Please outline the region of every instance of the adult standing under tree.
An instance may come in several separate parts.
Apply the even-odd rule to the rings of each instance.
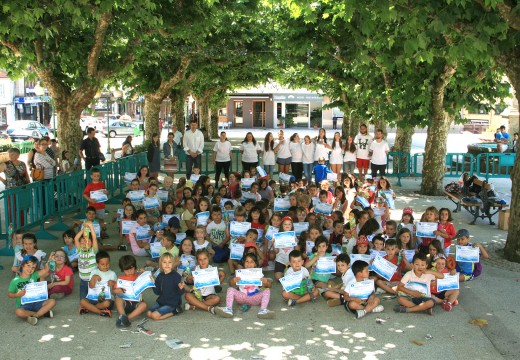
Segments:
[[[158,133],[153,133],[151,142],[148,147],[147,158],[149,166],[150,172],[151,177],[158,178],[160,167],[160,138]]]
[[[56,165],[55,161],[46,151],[49,144],[47,140],[41,139],[39,143],[38,152],[35,154],[33,162],[36,169],[40,169],[44,171],[43,178],[44,181],[53,179],[55,175]],[[55,204],[46,204],[47,194],[46,196],[46,191],[49,191],[47,186],[42,186],[42,203],[43,215],[46,216],[51,209],[49,208]],[[48,205],[49,209],[46,209]]]
[[[190,129],[185,132],[184,137],[184,150],[187,155],[187,161],[186,178],[190,179],[192,171],[194,165],[199,168],[201,167],[201,155],[204,149],[204,137],[201,131],[197,129],[198,125],[197,120],[192,120],[190,123]]]
[[[357,134],[354,140],[357,149],[356,154],[356,163],[360,179],[364,179],[368,171],[370,163],[370,156],[369,152],[371,143],[373,141],[373,137],[369,134],[368,135],[367,126],[363,123],[360,127],[360,133]]]
[[[379,172],[381,177],[386,175],[387,157],[389,150],[389,146],[387,142],[383,138],[383,129],[377,129],[375,133],[375,140],[371,143],[370,147],[371,159],[371,167],[372,177],[375,178]]]
[[[0,172],[5,172],[5,178],[0,177],[0,181],[4,183],[6,189],[10,189],[26,185],[30,183],[30,179],[26,164],[19,160],[20,154],[20,150],[16,148],[10,148],[8,151],[9,159],[10,160],[0,165]],[[19,211],[19,222],[17,221],[16,216],[17,212],[16,205],[16,197],[8,197],[9,221],[15,228],[24,225],[24,215],[23,211]]]
[[[167,137],[167,141],[163,145],[164,167],[164,172],[173,179],[174,178],[174,174],[177,170],[177,160],[175,156],[176,152],[177,144],[173,141],[175,136],[173,132],[169,132]]]
[[[290,148],[290,142],[284,138],[284,131],[280,129],[279,134],[279,138],[275,147],[274,151],[277,155],[277,162],[279,166],[279,173],[289,174],[289,168],[292,161],[291,153]]]
[[[230,178],[229,177],[229,173],[231,162],[232,151],[232,147],[231,143],[227,140],[226,132],[221,132],[220,137],[220,141],[215,143],[213,150],[213,160],[215,163],[216,172],[215,177],[215,189],[217,189],[219,184],[220,176],[223,169],[226,179]]]
[[[319,134],[317,138],[315,138],[315,146],[314,161],[314,165],[317,165],[319,158],[322,157],[324,158],[327,164],[328,164],[329,158],[329,153],[331,150],[331,146],[327,143],[326,132],[324,128],[320,128],[319,130]]]
[[[94,128],[87,128],[87,136],[82,142],[80,147],[79,154],[80,158],[85,161],[85,169],[88,170],[94,166],[100,165],[100,156],[99,158],[100,150],[100,144],[97,138],[95,137],[96,131]]]
[[[258,167],[258,155],[262,150],[259,144],[256,140],[251,132],[248,132],[245,137],[240,146],[240,151],[242,155],[242,170],[245,171],[245,170],[250,171],[250,167]]]

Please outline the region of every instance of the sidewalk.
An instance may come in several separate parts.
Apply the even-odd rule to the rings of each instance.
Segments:
[[[235,306],[235,319],[221,319],[201,311],[194,311],[160,322],[148,322],[146,326],[156,333],[152,336],[123,332],[115,327],[115,320],[92,315],[78,316],[78,277],[73,295],[58,301],[54,319],[42,319],[35,328],[14,316],[14,300],[0,296],[0,306],[5,310],[0,315],[0,322],[4,324],[0,340],[4,359],[32,358],[36,352],[41,359],[133,358],[218,359],[380,359],[427,359],[441,356],[450,359],[517,359],[520,316],[520,307],[515,299],[520,297],[519,272],[496,267],[492,261],[484,261],[484,274],[475,281],[461,285],[460,305],[448,314],[437,306],[433,317],[422,314],[395,314],[392,310],[396,300],[383,301],[386,310],[380,314],[371,314],[357,321],[341,307],[328,308],[323,300],[290,308],[281,298],[281,285],[275,284],[272,290],[269,308],[276,311],[276,320],[260,320],[255,317],[258,310],[254,308],[242,315]],[[410,205],[417,214],[429,206],[454,208],[446,198],[421,196],[413,192],[419,189],[420,179],[405,179],[401,188],[395,186],[398,210]],[[479,219],[474,226],[466,224],[471,220],[467,213],[454,214],[456,229],[467,228],[475,237],[474,241],[503,244],[507,233]],[[9,270],[13,258],[0,257],[0,264],[5,267],[0,273],[0,279],[5,292],[12,276]],[[41,240],[37,245],[47,253],[61,245],[61,233],[51,231],[59,240]],[[178,339],[186,343],[185,348],[173,351],[164,342],[170,339]],[[124,252],[111,252],[111,268],[119,274],[117,260]],[[115,224],[109,224],[110,238],[105,243],[117,243],[117,230]],[[483,329],[468,323],[472,319],[485,319],[489,323]],[[156,296],[148,289],[143,296],[148,305],[152,305]],[[495,182],[500,191],[506,190],[508,186],[506,179]],[[392,213],[392,219],[399,219],[402,213],[397,210]],[[74,214],[70,214],[63,222],[70,225]],[[108,205],[111,214],[117,209],[117,205]],[[376,323],[376,317],[385,320],[382,324]],[[144,265],[144,259],[138,259],[138,266]],[[129,348],[120,349],[123,344],[131,344]],[[224,302],[226,285],[221,296]],[[431,340],[426,339],[427,335],[433,336]]]

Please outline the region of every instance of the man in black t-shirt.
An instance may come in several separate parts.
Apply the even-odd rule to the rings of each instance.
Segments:
[[[100,163],[99,152],[100,154],[100,144],[97,138],[95,138],[95,132],[96,132],[94,128],[88,128],[87,133],[87,137],[82,141],[81,146],[79,151],[79,155],[85,162],[85,167],[87,171],[94,166],[99,165]],[[84,150],[84,155],[82,154]]]

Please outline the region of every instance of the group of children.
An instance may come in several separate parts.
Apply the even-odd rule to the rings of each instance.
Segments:
[[[216,194],[208,177],[200,176],[195,184],[182,178],[175,189],[171,178],[166,178],[160,190],[156,179],[148,177],[148,168],[143,167],[129,185],[130,190],[114,220],[119,223],[119,250],[126,250],[126,242],[130,245],[133,255],[124,255],[119,258],[120,277],[110,270],[110,255],[106,250],[116,249],[99,242],[101,231],[106,230],[104,204],[90,197],[90,191],[104,190],[98,169],[91,170],[91,182],[85,191],[85,198],[89,203],[85,221],[79,224],[79,231],[69,230],[63,234],[64,246],[52,252],[46,262],[33,234],[19,231],[12,236],[16,254],[12,270],[16,275],[9,287],[9,297],[17,299],[16,315],[35,325],[41,316],[51,316],[57,300],[72,293],[75,269],[79,274],[80,314],[90,313],[111,317],[114,304],[119,315],[116,321],[118,327],[129,327],[132,320],[144,313],[153,320],[162,320],[187,311],[198,309],[224,317],[233,317],[235,303],[242,305],[242,312],[259,305],[258,318],[271,319],[276,314],[268,309],[273,283],[280,282],[283,288],[281,295],[290,307],[323,297],[329,306],[343,305],[345,309],[360,318],[371,312],[383,312],[380,295],[388,299],[397,297],[396,312],[431,312],[437,303],[449,312],[458,302],[459,289],[438,291],[436,280],[459,273],[459,281],[470,281],[481,273],[481,263],[456,261],[449,255],[452,241],[456,239],[458,246],[478,246],[482,257],[488,258],[483,245],[470,243],[468,230],[455,231],[449,210],[429,207],[421,218],[421,222],[438,223],[433,237],[417,236],[412,208],[404,208],[401,222],[391,221],[390,214],[395,196],[387,179],[367,179],[362,183],[347,175],[331,187],[326,179],[317,184],[301,181],[282,184],[278,193],[274,182],[262,187],[265,194],[269,193],[273,198],[263,198],[258,191],[261,187],[256,181],[246,181],[243,189],[235,174],[223,182]],[[122,281],[134,282],[143,271],[153,272],[154,292],[158,297],[153,305],[147,306],[140,295],[130,300],[125,295],[125,288],[117,285]],[[47,281],[49,299],[37,302],[23,303],[26,284],[39,281]],[[384,277],[371,267],[378,256],[396,266],[390,277]],[[197,288],[197,275],[205,271],[215,271],[219,283]],[[224,307],[220,307],[222,286],[227,278],[222,265],[226,263],[229,270],[228,285]],[[261,273],[254,283],[249,283],[240,277],[249,272]],[[336,268],[323,272],[323,266],[332,262]],[[259,196],[236,196],[252,190]],[[145,199],[134,196],[136,191],[145,191]],[[145,258],[142,267],[138,267],[136,257]],[[288,286],[289,279],[297,279],[297,286]],[[279,211],[280,204],[286,200],[289,206]],[[273,272],[272,278],[264,276],[264,272]],[[255,175],[253,170],[244,177]]]

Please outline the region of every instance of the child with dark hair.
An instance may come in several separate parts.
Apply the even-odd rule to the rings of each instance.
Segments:
[[[117,295],[115,299],[115,305],[119,315],[116,321],[116,327],[128,327],[132,324],[129,322],[147,310],[147,304],[142,299],[141,295],[136,299],[125,298],[125,288],[117,286],[123,283],[123,281],[128,282],[132,282],[136,280],[139,275],[137,272],[137,265],[135,257],[131,255],[124,255],[119,260],[119,267],[123,275],[119,276],[112,292]]]
[[[63,250],[66,254],[70,263],[71,268],[73,269],[77,269],[78,265],[78,255],[77,250],[74,243],[74,238],[76,234],[73,229],[70,229],[65,231],[62,235],[64,245],[62,248]]]
[[[320,289],[326,289],[330,278],[330,274],[322,274],[316,271],[318,263],[320,258],[328,257],[332,257],[332,250],[330,245],[327,239],[323,236],[319,236],[315,241],[315,244],[312,250],[312,254],[310,255],[308,259],[305,263],[305,268],[309,269],[311,274],[311,279],[316,287]]]
[[[368,280],[369,276],[368,263],[361,261],[356,261],[351,266],[354,277],[347,285],[345,289],[344,300],[345,301],[344,306],[347,311],[355,314],[357,319],[364,317],[368,313],[376,313],[384,311],[384,307],[380,304],[380,299],[376,296],[374,292],[365,296],[357,297],[351,295],[352,289],[356,284]]]
[[[454,226],[452,222],[453,220],[451,212],[448,208],[441,208],[439,211],[439,223],[438,230],[434,232],[438,239],[442,241],[442,247],[446,255],[449,255],[449,250],[452,243],[453,238],[455,237],[456,233]]]
[[[289,254],[289,266],[285,273],[286,276],[301,271],[302,273],[302,281],[300,287],[288,292],[284,289],[282,292],[282,297],[287,300],[289,306],[296,306],[294,305],[314,300],[319,294],[319,290],[315,287],[309,288],[307,284],[307,279],[311,280],[310,279],[310,275],[307,269],[303,266],[303,262],[302,253],[298,250],[292,250]]]

